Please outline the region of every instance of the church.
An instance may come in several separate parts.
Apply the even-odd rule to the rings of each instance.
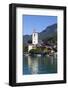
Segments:
[[[32,49],[34,49],[38,44],[38,33],[34,31],[33,30],[32,37],[32,43],[30,44],[28,44],[28,52]]]

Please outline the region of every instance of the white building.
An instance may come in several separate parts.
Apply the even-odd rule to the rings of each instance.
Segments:
[[[32,37],[32,44],[37,45],[38,43],[38,33],[37,32],[33,32]]]
[[[28,46],[28,52],[34,47],[32,46],[34,45],[30,44]]]
[[[38,33],[34,31],[32,34],[32,44],[29,44],[28,47],[28,52],[32,49],[34,49],[32,48],[38,44]]]

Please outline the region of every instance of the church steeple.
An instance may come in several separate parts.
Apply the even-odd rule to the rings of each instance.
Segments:
[[[34,34],[36,31],[34,27],[33,32]]]
[[[29,44],[28,47],[28,53],[31,49],[35,48],[33,47],[36,46],[38,43],[38,34],[35,29],[33,29],[32,36],[32,44]]]
[[[38,45],[38,34],[35,29],[33,29],[32,38],[32,44],[36,45],[37,43]]]

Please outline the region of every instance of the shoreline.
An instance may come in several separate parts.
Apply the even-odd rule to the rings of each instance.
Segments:
[[[29,53],[25,53],[24,56],[50,56],[57,55],[57,52],[54,52],[49,54],[47,53],[35,53],[33,54]]]

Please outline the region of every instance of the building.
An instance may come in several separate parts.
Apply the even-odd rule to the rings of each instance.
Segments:
[[[38,33],[37,32],[33,32],[32,37],[32,43],[33,45],[37,45],[38,43]]]
[[[32,37],[32,44],[28,44],[28,53],[31,49],[35,48],[38,43],[38,33],[34,31],[33,30]]]
[[[31,49],[42,48],[43,51],[41,52],[49,52],[53,53],[54,52],[53,48],[56,48],[56,46],[52,47],[54,46],[49,44],[45,44],[40,40],[38,38],[38,33],[34,31],[33,30],[32,37],[32,42],[28,44],[28,53]],[[56,50],[55,49],[55,51],[56,51]]]

